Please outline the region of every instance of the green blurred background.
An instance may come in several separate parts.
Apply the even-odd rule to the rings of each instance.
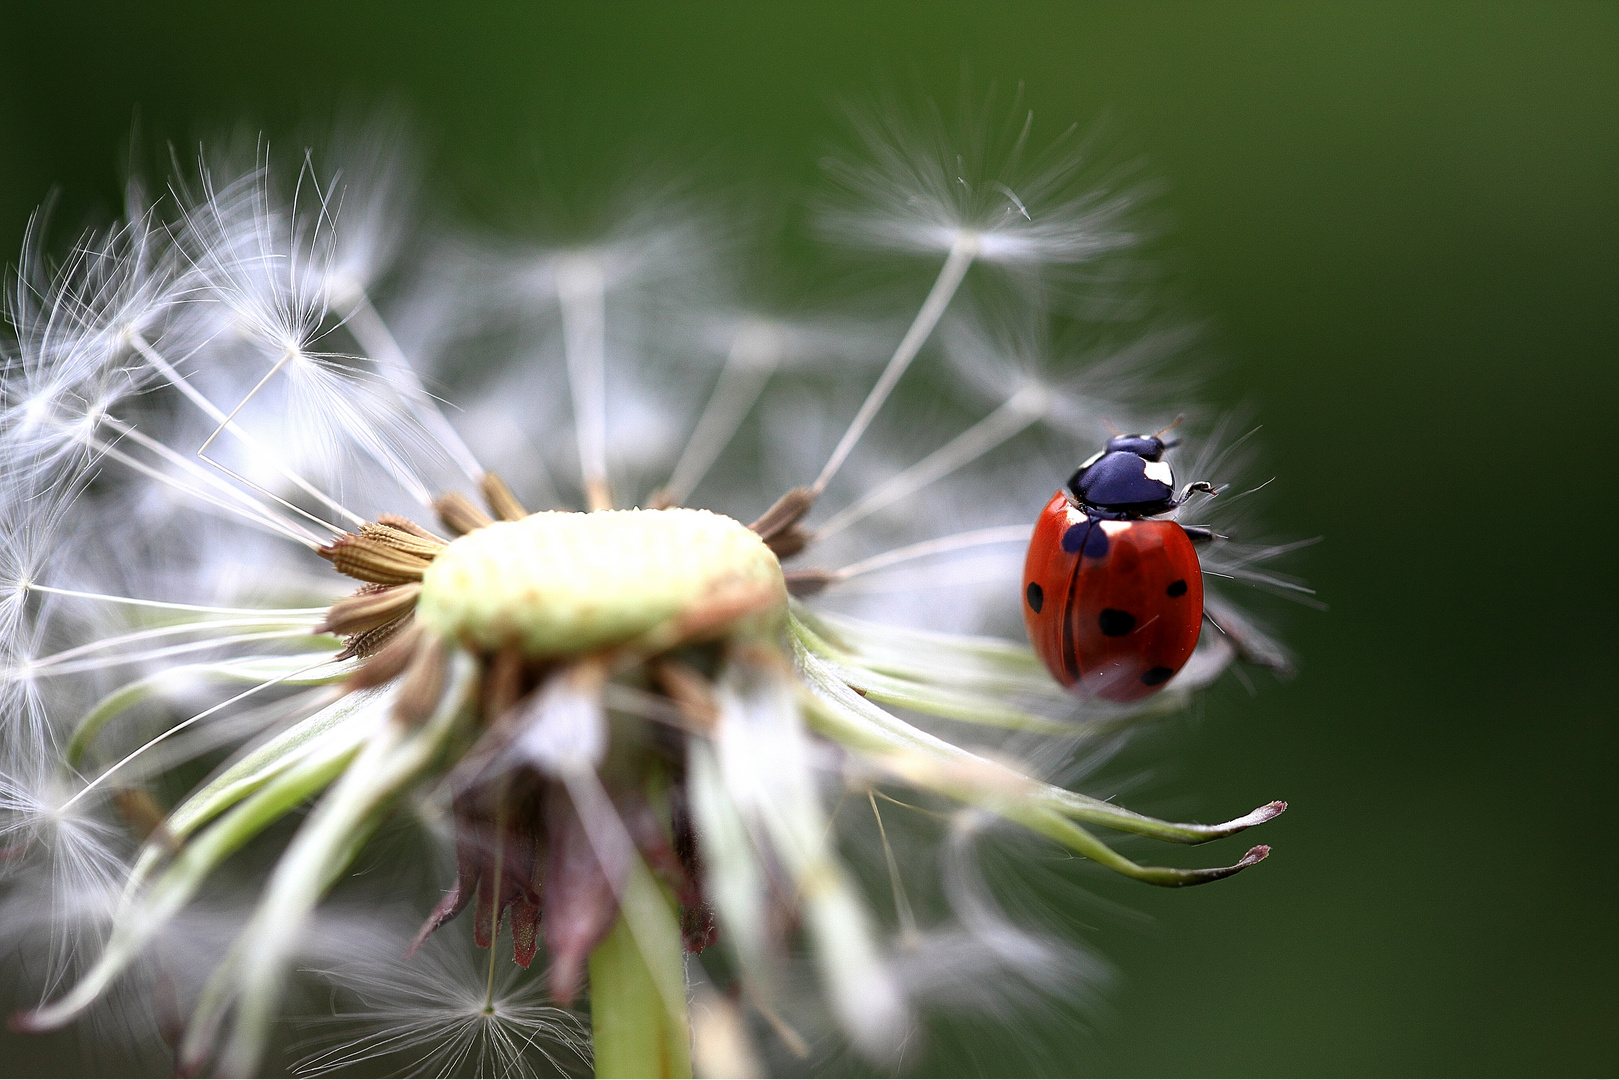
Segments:
[[[1140,917],[1107,916],[1091,935],[1121,971],[1117,989],[1081,1031],[1035,1017],[1004,1036],[1057,1046],[1056,1072],[1115,1074],[1613,1074],[1619,1071],[1619,943],[1615,841],[1616,524],[1612,473],[1619,403],[1619,7],[1612,3],[1320,4],[134,4],[0,3],[0,249],[13,262],[30,209],[59,184],[61,225],[115,212],[132,129],[159,147],[251,123],[289,147],[297,130],[343,103],[399,104],[428,138],[434,186],[471,207],[521,206],[534,176],[600,184],[645,146],[737,163],[753,184],[812,191],[818,157],[845,132],[837,103],[915,85],[954,99],[966,63],[977,86],[1022,82],[1046,132],[1104,115],[1172,186],[1162,201],[1192,308],[1208,315],[1224,365],[1211,376],[1213,401],[1256,404],[1277,485],[1267,516],[1279,533],[1326,536],[1302,566],[1332,610],[1289,618],[1302,677],[1251,696],[1230,684],[1150,743],[1155,806],[1214,820],[1276,796],[1293,805],[1263,836],[1277,851],[1263,869],[1209,888],[1174,893],[1103,881],[1096,888]],[[5,1039],[4,1073],[81,1072],[72,1041]],[[1005,1071],[1021,1058],[986,1040],[967,1057],[926,1057],[927,1071]]]

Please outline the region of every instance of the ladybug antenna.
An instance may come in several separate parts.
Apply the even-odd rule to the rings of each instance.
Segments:
[[[1104,416],[1102,419],[1104,424],[1113,435],[1118,436],[1125,434],[1110,418]]]
[[[1153,437],[1160,437],[1179,426],[1185,419],[1185,414],[1181,412],[1172,423],[1155,433]]]

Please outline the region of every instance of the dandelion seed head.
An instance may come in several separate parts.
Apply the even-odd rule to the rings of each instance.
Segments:
[[[612,994],[614,948],[640,956],[672,1046],[685,1047],[684,977],[722,994],[733,1060],[776,1060],[848,1045],[865,1063],[903,1069],[936,1007],[1005,1020],[1030,1003],[1085,1000],[1103,980],[1102,966],[1010,896],[995,863],[1063,850],[1150,883],[1195,884],[1253,864],[1189,871],[1132,862],[1101,829],[1187,843],[1221,838],[1274,817],[1279,802],[1214,827],[1146,819],[1079,790],[1136,723],[1175,709],[1238,662],[1281,668],[1287,657],[1257,619],[1211,588],[1209,629],[1184,669],[1157,695],[1133,707],[1068,695],[1021,642],[1019,570],[1034,514],[1116,422],[1151,431],[1171,422],[1191,388],[1171,370],[1195,332],[1174,323],[1082,325],[1053,296],[1136,241],[1136,186],[1093,174],[1071,134],[1037,155],[1025,109],[1009,128],[879,113],[861,126],[862,160],[829,166],[847,198],[822,214],[828,232],[861,245],[935,256],[942,265],[914,320],[893,324],[810,310],[762,314],[742,301],[730,224],[656,190],[604,230],[555,230],[551,244],[467,235],[415,243],[415,183],[386,130],[335,155],[210,154],[158,204],[132,195],[128,223],[82,242],[63,268],[46,273],[37,236],[10,296],[0,400],[0,835],[21,845],[0,925],[52,956],[40,1006],[20,1022],[52,1028],[93,1007],[146,958],[181,969],[181,1067],[246,1073],[262,1062],[295,966],[338,988],[338,1033],[303,1058],[301,1072],[372,1068],[521,1075],[582,1065],[587,1036],[567,1004],[590,970],[592,994]],[[1233,440],[1192,409],[1176,469],[1220,485],[1238,472]],[[1276,590],[1295,584],[1269,566],[1288,546],[1215,538],[1205,569]],[[648,526],[690,518],[725,523],[754,561]],[[590,551],[568,552],[539,536],[548,520],[605,529]],[[218,937],[217,967],[176,959],[175,939],[193,924]],[[1231,488],[1189,496],[1176,519],[1217,528]],[[1001,265],[1011,287],[985,292],[967,277],[974,261]],[[425,923],[411,938],[387,914],[426,895]],[[52,913],[44,933],[24,912],[42,896]]]

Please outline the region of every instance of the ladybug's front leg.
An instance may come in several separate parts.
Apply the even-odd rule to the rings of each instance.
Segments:
[[[1195,493],[1201,493],[1213,496],[1217,495],[1219,491],[1213,484],[1203,481],[1188,483],[1180,494],[1179,498],[1174,500],[1170,505],[1171,508],[1177,507],[1183,504]]]

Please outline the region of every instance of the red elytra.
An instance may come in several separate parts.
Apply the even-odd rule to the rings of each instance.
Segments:
[[[1156,692],[1192,656],[1201,630],[1203,594],[1199,562],[1192,543],[1178,522],[1163,520],[1100,520],[1090,517],[1060,490],[1042,510],[1029,545],[1024,576],[1024,616],[1031,644],[1056,680],[1075,692],[1119,702],[1139,700]]]

